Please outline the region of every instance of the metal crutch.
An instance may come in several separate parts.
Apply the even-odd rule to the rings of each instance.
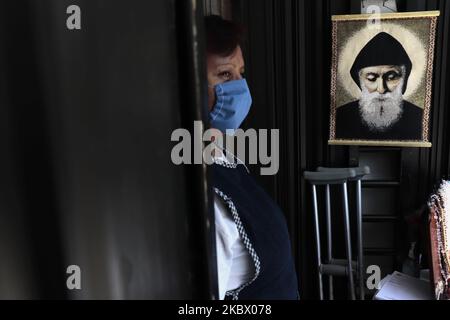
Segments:
[[[330,276],[347,276],[348,280],[348,285],[352,300],[355,300],[355,294],[353,276],[353,268],[350,232],[348,201],[347,188],[347,180],[356,176],[356,172],[352,169],[349,169],[344,172],[304,172],[304,177],[312,186],[315,230],[316,238],[316,252],[320,299],[323,300],[323,281],[322,277],[324,274]],[[317,185],[325,185],[327,192],[327,217],[330,216],[330,202],[329,191],[330,185],[341,185],[343,193],[343,200],[345,224],[345,233],[347,261],[333,259],[329,250],[328,260],[326,264],[322,263],[321,257],[320,233],[317,194]],[[331,230],[331,221],[328,221],[328,230]],[[330,243],[331,236],[329,235],[328,242]],[[332,293],[332,284],[330,287]]]
[[[353,178],[349,178],[348,181],[356,181],[356,197],[357,219],[357,234],[358,256],[357,266],[359,281],[359,292],[360,300],[364,300],[365,291],[364,280],[364,262],[363,245],[362,226],[363,222],[362,205],[362,180],[365,176],[370,174],[370,169],[367,165],[363,167],[349,168],[331,168],[321,167],[317,168],[317,171],[322,172],[346,172],[350,169],[354,170],[357,175]]]

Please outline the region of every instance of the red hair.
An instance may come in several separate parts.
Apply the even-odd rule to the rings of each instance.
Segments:
[[[208,54],[215,54],[224,57],[231,55],[242,42],[244,33],[244,27],[234,22],[226,20],[219,16],[215,15],[211,15],[204,18],[206,35],[206,50]]]

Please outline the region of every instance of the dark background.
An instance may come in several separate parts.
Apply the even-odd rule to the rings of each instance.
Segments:
[[[434,184],[449,175],[448,89],[450,72],[447,63],[449,57],[450,3],[444,0],[399,1],[399,11],[441,10],[437,39],[432,116],[432,149],[328,147],[330,57],[331,51],[331,15],[358,12],[358,0],[230,0],[226,1],[142,0],[125,1],[89,0],[7,0],[0,3],[0,214],[0,298],[117,299],[173,299],[212,298],[215,294],[214,224],[211,218],[208,171],[204,166],[174,167],[170,161],[170,134],[176,127],[190,128],[193,120],[206,119],[202,17],[204,13],[216,12],[247,25],[248,34],[244,47],[247,76],[255,103],[244,127],[281,129],[281,161],[278,175],[271,177],[256,176],[287,214],[303,299],[317,299],[310,189],[302,178],[303,171],[315,169],[319,165],[337,166],[370,165],[374,173],[364,182],[365,236],[366,262],[381,265],[384,274],[400,268],[408,248],[409,232],[405,217],[424,204]],[[82,272],[82,290],[74,292],[65,289],[66,267],[72,264],[80,265]],[[82,31],[69,31],[66,27],[66,7],[75,3],[82,8]],[[343,253],[342,234],[335,233],[336,255]],[[336,201],[335,226],[341,231],[340,212]],[[345,285],[339,285],[336,298],[346,299]]]
[[[1,1],[0,8],[0,153],[0,298],[72,299],[206,299],[215,296],[215,262],[213,258],[214,230],[208,211],[208,188],[205,168],[201,166],[176,167],[170,160],[172,145],[170,139],[173,131],[203,117],[203,63],[196,50],[203,50],[197,38],[204,35],[193,27],[202,19],[201,7],[194,9],[188,1],[146,0],[123,1],[97,0],[72,1],[60,0],[31,1]],[[82,27],[78,32],[66,29],[66,8],[73,3],[81,7]],[[66,268],[73,264],[81,267],[81,291],[69,291],[66,287]]]
[[[364,236],[365,258],[367,265],[375,264],[380,266],[383,275],[399,270],[408,252],[409,242],[417,237],[413,231],[415,227],[407,218],[426,203],[429,195],[440,178],[449,178],[450,162],[448,113],[449,97],[447,89],[450,83],[449,56],[450,2],[434,0],[397,1],[399,12],[412,11],[441,10],[437,34],[431,122],[432,149],[328,146],[329,126],[331,55],[331,15],[360,13],[360,2],[348,0],[307,1],[249,0],[232,0],[221,3],[232,7],[232,18],[247,26],[248,32],[245,48],[247,77],[254,99],[253,109],[245,126],[256,128],[279,128],[281,137],[281,154],[280,171],[276,177],[258,177],[283,208],[288,219],[300,276],[303,298],[314,299],[318,297],[315,268],[315,258],[310,187],[302,180],[302,173],[306,170],[313,170],[318,166],[346,166],[369,165],[373,173],[363,183]],[[333,204],[335,211],[333,215],[335,231],[333,240],[336,255],[344,256],[341,205],[335,197]],[[345,286],[341,285],[335,298],[346,298]]]

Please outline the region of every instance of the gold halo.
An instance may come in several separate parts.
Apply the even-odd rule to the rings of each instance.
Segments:
[[[404,98],[407,99],[415,93],[422,82],[426,72],[427,53],[422,43],[416,34],[408,29],[400,25],[391,23],[382,23],[380,27],[376,28],[367,26],[355,33],[347,42],[342,50],[338,63],[338,71],[340,82],[349,95],[355,99],[359,99],[361,95],[361,91],[351,76],[350,71],[357,56],[366,44],[374,37],[381,32],[385,32],[391,35],[401,43],[408,55],[412,63],[412,68]]]

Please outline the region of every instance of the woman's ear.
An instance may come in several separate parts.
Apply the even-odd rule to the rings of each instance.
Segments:
[[[216,102],[216,98],[215,89],[212,87],[208,86],[208,107],[209,111],[212,111]]]

